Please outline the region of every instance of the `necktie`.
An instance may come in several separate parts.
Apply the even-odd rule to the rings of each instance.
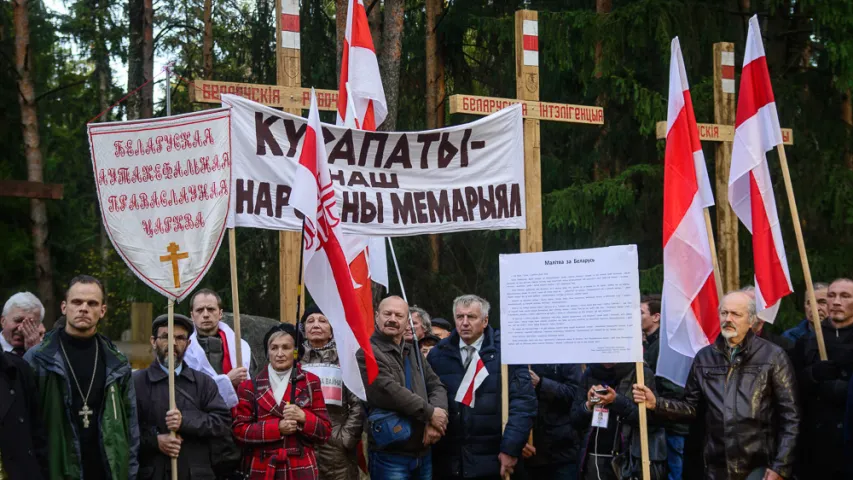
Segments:
[[[472,345],[467,345],[463,347],[463,349],[467,354],[466,358],[464,362],[464,370],[468,371],[467,370],[472,360],[475,349]]]
[[[12,353],[20,357],[23,357],[26,352],[26,350],[22,347],[14,347],[11,352]]]

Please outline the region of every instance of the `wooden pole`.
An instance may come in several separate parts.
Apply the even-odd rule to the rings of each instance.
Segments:
[[[723,297],[723,291],[721,275],[718,260],[710,216],[708,208],[703,208],[709,244],[711,252],[714,272],[718,296],[718,299],[721,301]]]
[[[638,404],[639,412],[640,435],[641,445],[642,470],[643,480],[651,480],[648,435],[647,412],[646,405],[644,402]],[[636,372],[637,382],[640,386],[645,385],[644,362],[636,362]]]
[[[783,144],[778,144],[777,149],[790,209],[805,281],[812,315],[812,319],[819,351],[820,358],[823,362],[828,359],[815,296],[812,279],[803,237],[800,220],[791,181],[785,150]]]
[[[733,143],[729,141],[719,143],[715,148],[715,171],[716,175],[715,188],[717,224],[717,232],[720,246],[719,253],[719,267],[721,271],[721,291],[731,291],[739,288],[739,267],[738,220],[731,207],[728,198],[728,183]],[[713,45],[714,99],[714,118],[716,124],[735,125],[734,43],[720,42]]]
[[[176,410],[175,389],[175,373],[174,350],[174,300],[170,298],[168,301],[168,317],[167,321],[168,341],[168,377],[169,399],[169,410]],[[171,459],[171,476],[172,480],[178,480],[178,467],[177,456]],[[172,431],[170,433],[171,438],[176,438],[176,432]]]
[[[501,412],[502,410],[502,432],[504,431],[508,422],[509,409],[508,388],[508,365],[501,363],[501,387],[502,395],[501,399],[502,405]],[[509,480],[510,475],[506,474],[503,480]],[[520,458],[519,461],[523,461]]]
[[[276,47],[277,85],[289,87],[301,87],[301,70],[299,18],[299,0],[276,0]],[[293,323],[297,310],[297,287],[299,280],[299,250],[301,250],[301,232],[279,231],[279,251],[280,305],[280,321]],[[303,112],[301,108],[284,109],[285,112],[301,116]]]
[[[232,360],[232,364],[239,368],[243,366],[241,347],[241,332],[237,269],[236,256],[236,239],[235,228],[229,229],[229,253],[232,297],[233,329],[235,336],[235,354],[237,358]]]

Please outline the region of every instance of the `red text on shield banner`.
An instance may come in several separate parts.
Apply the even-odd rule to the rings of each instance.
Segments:
[[[123,212],[127,210],[143,210],[155,208],[176,206],[215,199],[228,196],[228,186],[226,180],[221,180],[218,184],[215,182],[185,186],[178,190],[174,189],[153,191],[150,195],[146,193],[113,195],[107,197],[107,207],[110,212]]]
[[[142,221],[142,227],[145,233],[150,239],[156,235],[165,234],[172,232],[204,228],[205,224],[204,217],[201,212],[196,212],[195,215],[189,213],[148,219]]]
[[[133,167],[133,169],[127,168],[100,168],[97,173],[97,180],[99,185],[132,184],[175,179],[195,175],[206,174],[222,170],[227,170],[231,164],[229,152],[224,152],[220,155],[216,154],[212,156],[202,156],[185,160],[181,162],[166,162]]]

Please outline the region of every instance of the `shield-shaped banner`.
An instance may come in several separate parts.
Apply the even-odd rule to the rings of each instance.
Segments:
[[[136,275],[155,290],[179,302],[189,294],[208,270],[222,241],[230,198],[231,167],[230,112],[226,109],[215,109],[197,113],[140,121],[89,124],[88,129],[95,180],[104,225],[115,248]]]

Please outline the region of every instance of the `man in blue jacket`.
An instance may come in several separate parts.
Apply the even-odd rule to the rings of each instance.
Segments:
[[[449,337],[441,341],[428,355],[428,361],[447,389],[450,419],[445,435],[436,445],[433,452],[433,469],[435,478],[450,479],[496,479],[513,472],[524,447],[537,412],[537,400],[527,366],[509,366],[509,415],[505,431],[501,433],[501,378],[500,333],[488,326],[489,302],[475,295],[464,295],[454,299],[453,310],[456,330]],[[476,352],[489,374],[474,393],[474,407],[469,407],[456,401],[457,391]]]

